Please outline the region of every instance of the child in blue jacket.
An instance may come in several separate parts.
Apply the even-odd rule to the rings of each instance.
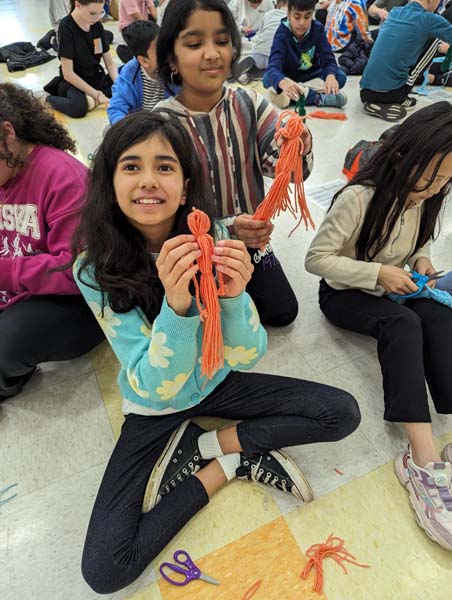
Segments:
[[[315,0],[289,0],[288,7],[288,19],[283,19],[275,35],[270,55],[269,63],[263,79],[264,86],[269,89],[269,96],[272,102],[281,108],[287,107],[291,101],[297,101],[300,95],[304,92],[307,105],[343,107],[346,103],[346,95],[338,90],[346,84],[346,74],[339,69],[324,30],[321,23],[313,19],[315,6]],[[323,80],[325,84],[320,94],[317,88],[299,85],[300,81],[304,83],[318,78]]]
[[[152,110],[157,103],[165,98],[164,87],[159,80],[155,78],[156,62],[156,43],[160,27],[154,22],[141,20],[136,21],[125,28],[122,33],[128,47],[135,57],[123,66],[112,89],[112,96],[107,111],[110,124],[114,124],[134,110]]]

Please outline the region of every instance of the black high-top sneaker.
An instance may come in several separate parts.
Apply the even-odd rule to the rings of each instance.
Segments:
[[[163,496],[169,493],[180,483],[208,464],[208,460],[202,460],[198,446],[198,437],[206,431],[187,419],[173,433],[167,443],[149,478],[143,501],[143,512],[148,512],[160,501]]]
[[[281,450],[272,450],[252,458],[246,456],[241,453],[241,463],[236,472],[238,479],[254,481],[259,484],[268,485],[291,494],[306,503],[310,502],[314,499],[314,495],[311,486],[299,468],[289,456]]]

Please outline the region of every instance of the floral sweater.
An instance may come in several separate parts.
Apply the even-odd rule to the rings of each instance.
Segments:
[[[81,280],[77,277],[78,261],[74,264],[74,277],[82,293],[101,326],[121,365],[118,380],[123,399],[123,412],[145,415],[163,415],[185,410],[200,403],[224,380],[231,370],[250,370],[266,351],[267,337],[253,302],[245,291],[236,298],[220,299],[225,362],[224,367],[217,371],[212,379],[207,382],[201,374],[200,360],[202,343],[202,327],[197,307],[194,299],[185,317],[180,317],[169,307],[165,295],[160,312],[151,325],[140,308],[136,308],[126,313],[114,313],[108,303],[108,298],[102,315],[102,292],[91,288],[87,283],[96,285],[94,279],[89,280],[89,269],[82,271]]]

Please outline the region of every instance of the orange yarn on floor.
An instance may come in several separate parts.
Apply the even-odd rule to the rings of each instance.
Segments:
[[[307,117],[310,118],[315,118],[329,120],[343,120],[341,121],[347,120],[347,116],[343,113],[328,113],[324,111],[320,111],[318,110],[319,111],[314,111],[308,114]]]
[[[321,594],[323,591],[323,585],[324,581],[322,561],[326,558],[330,557],[338,563],[347,575],[347,570],[343,562],[348,562],[356,566],[370,569],[370,565],[361,564],[357,562],[355,557],[344,548],[344,540],[330,534],[325,543],[321,544],[315,544],[309,547],[305,554],[310,558],[300,576],[305,580],[313,568],[315,572],[314,584],[312,590]]]
[[[196,302],[203,325],[201,364],[201,373],[211,380],[217,370],[224,366],[224,352],[218,295],[223,295],[223,279],[222,274],[218,272],[219,289],[213,273],[212,255],[214,246],[213,238],[208,232],[210,228],[210,219],[203,211],[193,208],[187,219],[189,229],[195,237],[202,255],[197,259],[200,275],[199,285],[196,276],[193,278]]]
[[[243,600],[250,600],[258,590],[262,584],[262,580],[257,580],[245,593],[242,599]]]
[[[292,111],[283,111],[276,124],[276,131],[283,139],[279,157],[276,163],[274,180],[266,196],[255,212],[253,219],[267,221],[279,215],[281,211],[288,211],[296,218],[299,211],[300,219],[294,229],[290,232],[289,237],[298,226],[304,221],[307,230],[310,223],[314,230],[315,226],[306,203],[303,179],[303,168],[302,159],[303,143],[300,137],[305,127],[304,122],[305,117],[301,117]],[[294,196],[291,200],[289,193],[289,185],[292,181],[294,185]],[[287,118],[286,124],[282,122]]]

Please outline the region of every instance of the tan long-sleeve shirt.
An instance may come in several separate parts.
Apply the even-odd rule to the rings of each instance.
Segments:
[[[415,252],[416,241],[418,237],[423,209],[423,204],[407,208],[398,219],[386,245],[376,256],[372,262],[357,260],[355,247],[365,216],[367,208],[374,192],[373,188],[361,186],[350,186],[343,191],[326,215],[308,251],[305,261],[307,271],[323,277],[330,286],[339,290],[351,288],[357,288],[370,294],[380,296],[384,294],[384,289],[377,282],[381,265],[389,265],[404,268],[407,264],[411,269],[419,257],[430,258],[429,243]]]

